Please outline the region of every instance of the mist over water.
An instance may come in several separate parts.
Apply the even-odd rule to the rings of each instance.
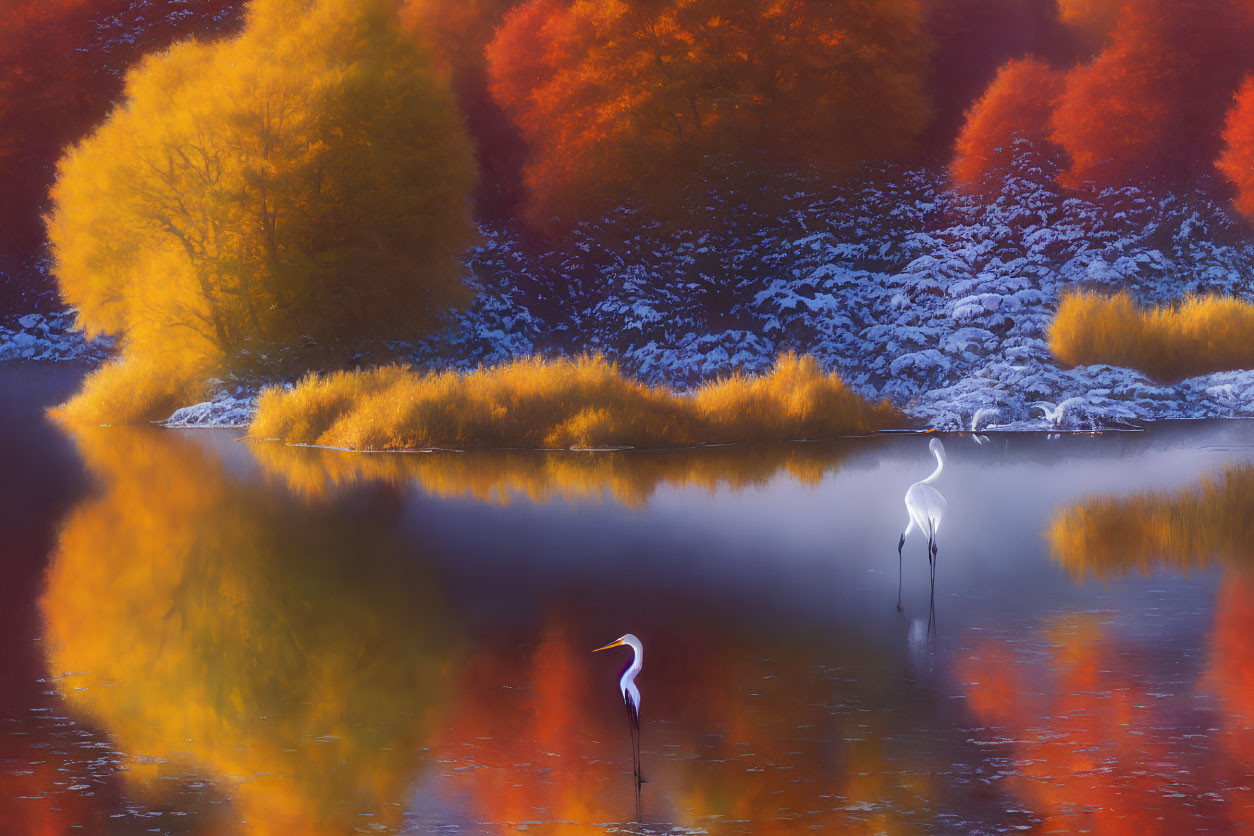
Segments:
[[[915,832],[1244,830],[1250,824],[1254,729],[1254,588],[1237,549],[1199,534],[1184,542],[1145,539],[1172,559],[1112,560],[1110,539],[1083,527],[1098,496],[1118,502],[1127,532],[1173,525],[1167,507],[1129,501],[1140,490],[1187,497],[1203,476],[1254,460],[1254,427],[1243,422],[1168,424],[1148,432],[1079,436],[944,437],[949,462],[935,485],[947,499],[932,601],[924,538],[912,535],[903,548],[902,611],[897,612],[897,540],[907,521],[903,493],[935,468],[924,436],[894,435],[835,442],[601,454],[543,453],[354,454],[238,441],[238,432],[100,429],[64,434],[41,416],[76,380],[13,368],[0,371],[5,531],[0,704],[0,830],[310,833],[464,831],[791,832],[802,829]],[[642,638],[643,785],[637,797],[617,680],[631,653],[589,652],[629,631]],[[1065,514],[1079,526],[1065,542],[1049,535]],[[1208,516],[1213,528],[1239,516],[1231,509]]]

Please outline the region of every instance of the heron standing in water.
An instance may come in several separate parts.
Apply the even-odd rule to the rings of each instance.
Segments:
[[[935,573],[935,561],[938,551],[938,534],[940,522],[947,505],[945,498],[932,484],[941,474],[946,461],[944,446],[938,437],[929,442],[929,450],[937,458],[937,467],[930,476],[910,486],[904,498],[909,517],[908,525],[899,538],[899,590],[898,609],[901,610],[900,597],[901,555],[906,539],[916,527],[928,535],[928,558],[934,585]]]
[[[643,780],[640,759],[640,732],[639,717],[641,694],[634,680],[641,670],[643,661],[643,644],[634,634],[628,633],[613,642],[593,651],[598,652],[620,646],[627,646],[633,649],[633,659],[619,679],[619,685],[625,706],[632,740],[633,770],[638,786]]]

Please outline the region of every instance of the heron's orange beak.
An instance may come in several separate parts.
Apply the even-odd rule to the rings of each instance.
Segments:
[[[592,652],[598,652],[619,646],[622,646],[624,643],[621,639],[614,642],[593,650]]]

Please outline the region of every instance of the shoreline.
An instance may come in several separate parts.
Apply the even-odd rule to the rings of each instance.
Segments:
[[[1106,424],[1093,420],[1083,408],[1083,400],[1051,405],[1055,420],[1045,413],[1044,404],[1037,407],[1042,413],[1038,419],[1000,424],[982,423],[975,427],[928,425],[926,416],[933,413],[935,405],[911,404],[900,408],[918,427],[880,429],[874,434],[921,434],[934,433],[975,435],[1092,434],[1107,432],[1140,432],[1163,423],[1219,420],[1234,421],[1254,419],[1254,402],[1254,397],[1231,411],[1218,411],[1212,404],[1198,403],[1191,412],[1188,404],[1181,404],[1170,414],[1136,418],[1132,420]],[[170,429],[247,429],[255,413],[256,403],[264,387],[238,387],[202,402],[181,407],[166,418],[151,423]],[[25,358],[14,359],[4,358],[3,346],[0,342],[0,366],[46,367],[79,371],[85,376],[106,361],[86,352],[61,351],[55,359]],[[1194,389],[1215,388],[1213,379],[1221,379],[1220,385],[1231,385],[1234,378],[1242,389],[1249,388],[1254,394],[1254,370],[1234,372],[1220,372],[1181,381],[1173,387]],[[1129,370],[1110,367],[1087,367],[1091,369],[1108,369],[1115,373],[1138,374]],[[793,439],[782,443],[823,441],[829,439]],[[716,445],[710,444],[658,449],[681,449]],[[269,385],[285,385],[281,381]],[[756,442],[729,442],[735,444]]]

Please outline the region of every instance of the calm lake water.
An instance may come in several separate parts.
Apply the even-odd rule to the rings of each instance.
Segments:
[[[1073,437],[944,437],[950,461],[936,485],[948,499],[933,600],[923,540],[906,542],[899,613],[897,539],[906,522],[903,492],[935,466],[921,435],[659,453],[362,455],[238,441],[240,432],[100,429],[64,434],[41,414],[77,384],[77,373],[43,367],[0,368],[0,523],[5,533],[0,596],[0,833],[216,833],[480,832],[785,833],[817,828],[858,832],[1254,832],[1254,571],[1254,477],[1238,466],[1254,459],[1254,423],[1180,423],[1144,433]],[[616,679],[631,654],[589,653],[629,630],[643,639],[643,786],[637,795]]]

